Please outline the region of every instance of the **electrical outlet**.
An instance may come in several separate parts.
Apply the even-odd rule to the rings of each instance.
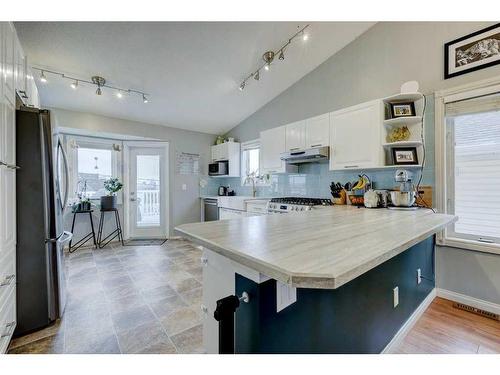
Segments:
[[[422,280],[421,271],[420,267],[418,270],[417,268],[417,284],[420,284]]]
[[[396,308],[399,304],[399,288],[397,285],[393,290],[393,307]]]

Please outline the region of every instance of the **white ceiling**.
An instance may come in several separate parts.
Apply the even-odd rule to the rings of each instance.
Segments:
[[[237,89],[241,81],[262,62],[261,56],[267,50],[277,50],[304,23],[286,22],[119,22],[19,22],[14,24],[31,65],[49,68],[86,79],[93,75],[101,75],[112,85],[144,91],[151,94],[149,103],[145,104],[136,96],[118,99],[105,90],[100,98],[91,87],[80,87],[76,90],[71,89],[68,81],[48,75],[48,84],[38,83],[43,106],[62,108],[216,134],[228,131],[278,95],[372,26],[370,22],[336,22],[312,23],[309,29],[310,39],[306,42],[297,39],[287,50],[284,61],[276,60],[269,72],[262,72],[260,82],[251,81],[243,92]]]

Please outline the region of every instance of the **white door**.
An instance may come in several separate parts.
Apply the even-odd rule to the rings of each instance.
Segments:
[[[260,151],[261,157],[261,173],[280,173],[284,171],[284,163],[280,158],[280,154],[286,151],[285,144],[285,126],[279,127],[264,131],[260,133],[260,137],[261,147]]]
[[[383,165],[383,151],[381,143],[381,130],[383,118],[383,109],[381,101],[377,100],[352,107],[331,113],[330,121],[331,131],[330,129],[331,143],[330,170],[349,169],[356,169],[372,167],[379,167]]]
[[[128,203],[126,212],[128,225],[128,234],[130,238],[166,238],[168,231],[168,175],[167,171],[168,161],[168,147],[164,144],[154,143],[150,146],[134,146],[132,141],[132,145],[128,145],[129,149],[128,156],[128,174],[127,188],[125,192]]]
[[[294,151],[301,150],[305,149],[305,145],[306,141],[305,138],[305,121],[299,121],[286,125],[286,149],[289,151]]]

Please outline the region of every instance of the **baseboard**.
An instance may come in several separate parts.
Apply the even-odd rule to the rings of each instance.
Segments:
[[[500,304],[496,304],[488,301],[482,300],[472,297],[451,291],[445,289],[437,288],[437,296],[446,299],[456,302],[462,303],[476,308],[497,314],[500,314]]]
[[[387,354],[391,353],[392,349],[398,346],[425,311],[432,302],[438,293],[435,287],[422,302],[418,307],[403,325],[389,343],[380,354]]]

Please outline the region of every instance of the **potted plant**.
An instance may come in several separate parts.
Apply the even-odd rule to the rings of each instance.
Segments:
[[[78,200],[77,202],[73,204],[73,211],[87,211],[91,209],[91,204],[90,199],[86,196],[87,186],[87,181],[85,180],[80,180],[77,185],[77,189],[79,190],[81,184],[83,183],[83,186],[81,190],[76,193]]]
[[[117,198],[116,193],[122,189],[123,185],[117,178],[111,178],[104,181],[104,188],[109,194],[105,196],[101,196],[101,210],[111,210],[117,208]]]

